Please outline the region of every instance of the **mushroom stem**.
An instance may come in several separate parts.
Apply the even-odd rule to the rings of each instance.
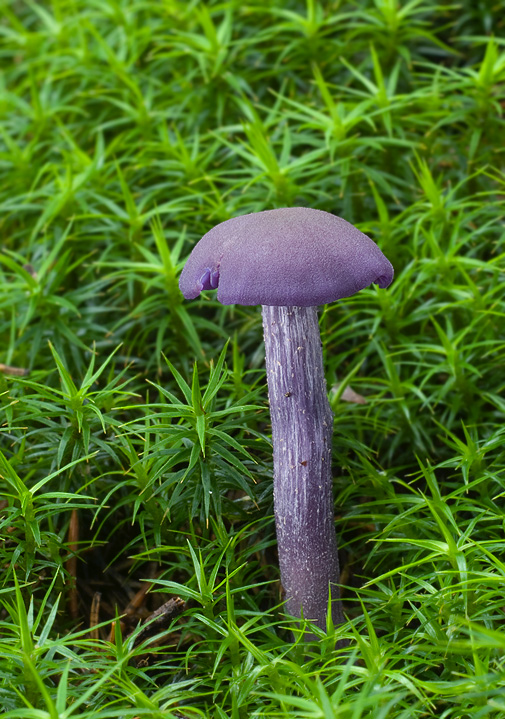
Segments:
[[[325,630],[330,585],[332,600],[332,617],[335,624],[344,622],[338,588],[339,568],[332,495],[331,450],[333,415],[328,401],[316,307],[280,306],[262,305],[266,364],[273,440],[274,470],[274,502],[281,580],[286,593],[288,613],[296,617],[303,615]]]

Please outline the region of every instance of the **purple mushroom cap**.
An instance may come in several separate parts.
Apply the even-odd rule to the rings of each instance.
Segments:
[[[229,304],[309,307],[328,303],[353,294],[373,283],[384,289],[393,280],[393,267],[375,243],[351,224],[339,217],[323,211],[304,207],[271,210],[239,216],[220,223],[203,236],[194,248],[181,274],[179,286],[185,299],[194,299],[203,290],[218,288],[217,298],[223,305]]]

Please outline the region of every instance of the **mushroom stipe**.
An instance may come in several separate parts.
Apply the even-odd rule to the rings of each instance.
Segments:
[[[286,608],[289,614],[299,618],[302,606],[304,618],[315,619],[320,628],[325,629],[330,584],[332,599],[332,617],[335,624],[343,622],[342,606],[338,598],[339,566],[333,507],[331,461],[331,447],[333,416],[327,396],[320,337],[316,307],[280,307],[263,305],[262,309],[265,345],[265,355],[272,430],[274,462],[274,503],[281,578],[287,599]]]
[[[333,418],[327,395],[316,306],[349,296],[375,282],[383,289],[393,280],[393,267],[373,241],[348,222],[329,213],[308,208],[281,208],[232,218],[211,229],[194,248],[181,274],[180,289],[187,299],[196,298],[202,290],[217,288],[217,299],[224,304],[262,305],[267,377],[271,416],[274,459],[274,503],[281,581],[286,593],[286,610],[294,617],[304,616],[324,630],[331,596],[331,616],[335,624],[343,623],[344,618],[338,590],[339,570],[332,492],[331,445]]]

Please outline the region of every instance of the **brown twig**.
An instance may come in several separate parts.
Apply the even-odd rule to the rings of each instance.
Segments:
[[[29,370],[27,369],[11,366],[0,363],[0,372],[11,375],[16,376],[25,376],[29,374]]]
[[[166,602],[152,613],[145,621],[134,640],[134,648],[146,639],[167,630],[172,620],[181,614],[184,610],[186,605],[183,599],[179,597],[174,597]]]
[[[98,629],[94,627],[96,627],[99,622],[99,612],[101,596],[101,592],[95,592],[93,596],[90,612],[90,638],[98,640],[99,636]]]
[[[79,536],[79,520],[77,510],[72,510],[68,533],[68,547],[70,555],[66,563],[66,568],[71,578],[69,590],[69,609],[71,617],[76,620],[79,615],[77,584],[77,552]]]

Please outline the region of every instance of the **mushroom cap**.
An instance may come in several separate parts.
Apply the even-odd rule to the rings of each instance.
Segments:
[[[314,306],[328,303],[353,294],[374,282],[384,289],[393,280],[393,267],[375,243],[351,224],[341,218],[324,211],[302,207],[269,210],[239,216],[220,223],[203,236],[194,248],[181,274],[179,287],[186,300],[196,298],[202,290],[218,288],[217,297],[222,304],[289,306]]]

